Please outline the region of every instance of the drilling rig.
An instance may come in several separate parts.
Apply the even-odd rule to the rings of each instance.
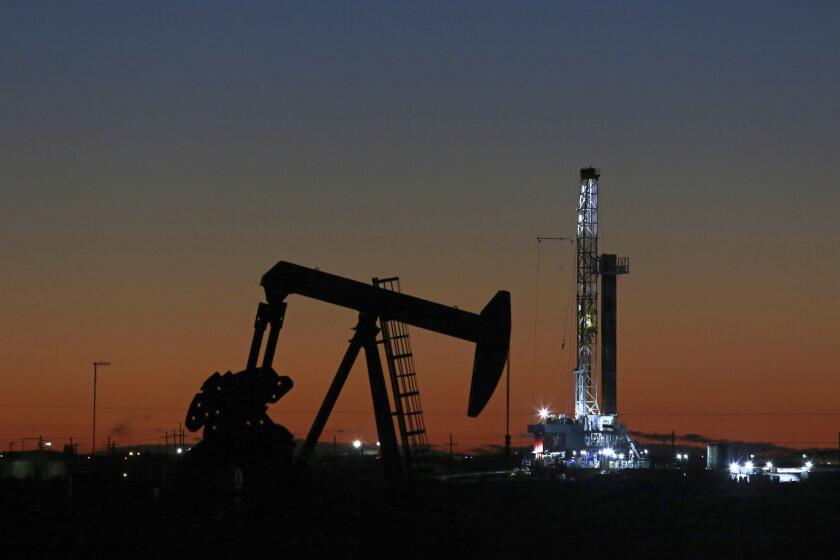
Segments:
[[[535,436],[534,459],[538,464],[586,468],[635,468],[647,466],[646,456],[638,451],[625,426],[618,421],[617,400],[617,276],[629,273],[629,259],[611,254],[598,254],[599,223],[598,214],[600,170],[590,167],[580,169],[580,185],[577,209],[576,252],[576,360],[572,373],[574,380],[574,409],[572,417],[540,409],[540,423],[528,426],[528,431]],[[601,350],[600,369],[598,361],[599,341]]]

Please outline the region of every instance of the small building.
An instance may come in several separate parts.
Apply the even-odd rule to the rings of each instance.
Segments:
[[[35,479],[65,478],[69,476],[68,457],[62,453],[42,450],[13,453],[4,453],[0,463],[0,478]]]

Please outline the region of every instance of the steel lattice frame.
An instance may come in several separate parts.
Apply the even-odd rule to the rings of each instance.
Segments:
[[[576,293],[577,307],[577,357],[575,373],[575,418],[579,419],[588,415],[599,414],[595,373],[596,350],[598,337],[598,189],[599,171],[593,168],[583,168],[581,175],[577,222],[576,253],[577,289]]]

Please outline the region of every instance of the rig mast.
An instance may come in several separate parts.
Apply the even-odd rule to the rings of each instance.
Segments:
[[[577,216],[576,252],[577,258],[576,270],[577,286],[576,296],[577,308],[577,349],[575,374],[575,419],[579,420],[587,416],[599,414],[597,387],[594,377],[596,368],[595,360],[598,335],[598,277],[599,267],[598,244],[598,180],[600,176],[599,170],[589,167],[580,170],[580,189]]]
[[[598,213],[600,171],[592,167],[580,169],[580,186],[577,210],[576,251],[576,308],[577,330],[576,364],[573,373],[575,384],[574,418],[554,413],[543,407],[539,413],[540,423],[528,425],[528,431],[535,435],[534,462],[544,465],[563,465],[576,468],[617,469],[646,467],[648,458],[639,453],[624,424],[618,421],[616,381],[617,375],[617,276],[629,273],[629,259],[612,254],[598,255],[599,222]],[[597,349],[601,347],[600,365]],[[599,309],[599,292],[602,297]]]

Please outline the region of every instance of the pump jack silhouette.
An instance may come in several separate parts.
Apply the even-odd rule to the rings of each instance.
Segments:
[[[510,293],[506,291],[497,292],[480,314],[473,313],[320,271],[281,261],[268,271],[261,279],[267,301],[259,303],[246,369],[238,373],[214,374],[206,380],[190,405],[185,424],[190,431],[204,430],[202,442],[193,450],[200,461],[218,465],[256,465],[269,468],[274,465],[305,464],[314,449],[360,351],[364,349],[385,478],[394,479],[407,475],[399,450],[377,342],[380,321],[394,320],[471,342],[476,344],[467,411],[468,416],[477,418],[493,395],[503,372],[508,353],[511,327]],[[294,441],[290,432],[270,419],[267,414],[268,404],[276,402],[293,388],[292,379],[274,372],[272,365],[286,310],[286,297],[295,294],[356,310],[359,314],[354,334],[300,451],[293,460]],[[262,355],[262,364],[257,366],[266,328],[269,334]]]

